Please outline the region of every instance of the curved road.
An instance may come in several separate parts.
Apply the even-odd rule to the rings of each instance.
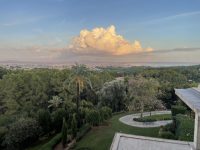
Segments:
[[[138,118],[140,117],[140,113],[136,113],[138,114],[133,114],[124,116],[119,119],[119,121],[121,121],[123,123],[131,126],[144,128],[157,127],[164,126],[170,123],[172,123],[172,120],[154,121],[156,122],[138,122],[133,120],[133,118]],[[171,111],[155,111],[151,112],[152,115],[167,114],[171,114]],[[143,116],[149,116],[150,114],[149,112],[145,112],[144,111]]]

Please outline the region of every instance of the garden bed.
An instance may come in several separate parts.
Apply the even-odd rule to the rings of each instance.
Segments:
[[[159,115],[145,116],[141,118],[133,118],[134,121],[141,122],[150,122],[159,121],[168,120],[172,120],[172,118],[171,114],[159,114]]]

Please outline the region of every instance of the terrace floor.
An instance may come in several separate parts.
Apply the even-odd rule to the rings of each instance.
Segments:
[[[133,135],[120,133],[116,133],[111,146],[110,150],[193,150],[193,143],[191,142],[179,141],[175,140],[171,140],[155,138],[140,136]]]

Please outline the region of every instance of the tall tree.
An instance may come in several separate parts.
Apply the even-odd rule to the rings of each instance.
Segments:
[[[92,90],[92,86],[91,82],[88,77],[90,72],[88,68],[84,65],[80,64],[74,64],[76,65],[72,66],[72,72],[71,76],[70,81],[65,81],[65,88],[68,93],[72,95],[76,95],[76,110],[77,116],[76,114],[77,120],[77,127],[79,128],[81,126],[80,115],[80,109],[79,111],[81,97],[81,93],[86,85],[89,85]]]
[[[158,101],[160,102],[157,98],[157,96],[159,92],[158,87],[159,89],[159,83],[154,79],[147,79],[140,76],[136,77],[130,78],[128,82],[129,82],[128,94],[130,101],[128,104],[130,110],[139,110],[141,113],[141,117],[143,117],[143,114],[144,110],[152,110],[153,108],[157,108],[155,106],[157,105]]]
[[[62,142],[64,148],[67,142],[67,126],[65,118],[63,118],[62,131]]]
[[[123,80],[114,80],[110,82],[106,82],[103,87],[98,93],[100,101],[99,100],[99,105],[102,106],[107,106],[111,108],[113,109],[111,110],[115,112],[119,111],[124,110],[126,109],[125,104],[127,99],[126,94],[126,88]]]

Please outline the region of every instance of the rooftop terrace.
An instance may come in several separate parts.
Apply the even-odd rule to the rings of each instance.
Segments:
[[[140,136],[132,135],[128,134],[116,133],[111,146],[110,150],[192,150],[193,148],[193,143],[189,142],[185,142],[181,141],[171,140],[155,138]]]

